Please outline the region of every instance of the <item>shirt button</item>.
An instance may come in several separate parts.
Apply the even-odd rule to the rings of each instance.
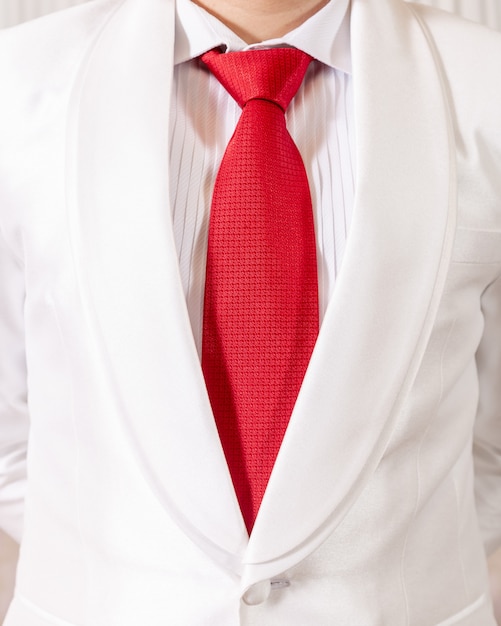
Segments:
[[[270,594],[271,590],[271,580],[265,580],[257,583],[251,586],[244,594],[242,599],[245,604],[250,606],[254,606],[265,603],[268,598]]]

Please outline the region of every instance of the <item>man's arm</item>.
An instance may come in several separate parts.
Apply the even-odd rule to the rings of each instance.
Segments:
[[[18,544],[7,535],[0,530],[0,624],[2,624],[6,614],[7,610],[12,598],[15,582],[15,572],[18,555]]]
[[[486,290],[482,299],[482,310],[484,317],[484,332],[477,354],[477,363],[479,378],[479,404],[475,430],[474,445],[477,508],[487,554],[492,554],[501,544],[501,278],[497,278]]]
[[[0,528],[17,541],[21,538],[22,529],[23,505],[26,477],[26,454],[29,423],[27,403],[27,382],[24,337],[23,311],[24,307],[24,269],[21,261],[8,246],[0,226]]]

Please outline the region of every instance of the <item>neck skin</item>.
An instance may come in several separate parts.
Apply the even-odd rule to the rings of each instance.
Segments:
[[[223,22],[248,44],[257,43],[266,40],[280,37],[299,26],[329,2],[329,0],[192,0]]]

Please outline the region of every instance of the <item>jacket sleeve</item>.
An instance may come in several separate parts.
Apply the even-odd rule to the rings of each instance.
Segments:
[[[501,277],[498,277],[484,292],[482,300],[482,310],[484,317],[484,332],[477,354],[477,362],[479,381],[479,401],[473,448],[475,464],[475,482],[477,509],[487,554],[493,553],[501,544]]]
[[[26,457],[29,422],[27,402],[27,379],[24,340],[23,310],[24,306],[24,272],[21,260],[16,257],[7,244],[0,227],[0,528],[16,540],[20,542],[22,531],[23,504],[26,480]]]

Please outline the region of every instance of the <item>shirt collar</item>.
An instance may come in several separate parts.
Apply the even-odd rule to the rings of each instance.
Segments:
[[[266,47],[283,46],[295,47],[309,54],[314,58],[331,67],[351,74],[351,54],[350,45],[349,10],[350,0],[332,0],[324,7],[301,25],[280,38],[268,40],[258,44],[248,45],[227,26],[190,0],[176,0],[175,65],[197,57],[210,49],[222,46],[228,51],[236,51]]]

